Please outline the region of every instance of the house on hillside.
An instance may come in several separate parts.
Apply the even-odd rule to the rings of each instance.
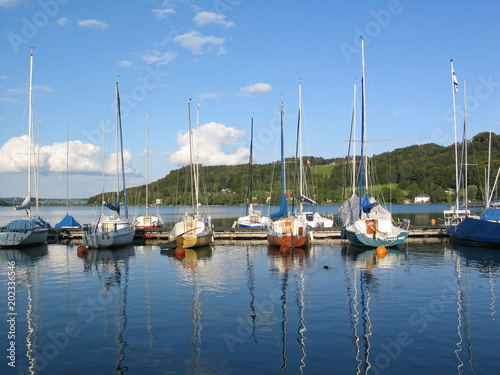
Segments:
[[[414,202],[417,203],[429,203],[430,201],[430,197],[426,194],[419,194],[414,198]]]

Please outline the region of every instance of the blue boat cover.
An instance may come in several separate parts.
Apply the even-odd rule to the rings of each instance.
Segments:
[[[500,221],[500,209],[496,208],[488,208],[480,215],[481,220],[493,220]]]
[[[56,224],[55,225],[56,228],[69,227],[80,227],[80,225],[71,215],[67,214],[66,215],[61,221]]]
[[[38,227],[50,228],[50,224],[49,224],[40,218],[35,218],[30,220],[26,219],[13,220],[5,226],[0,228],[1,231],[25,231],[33,228]]]

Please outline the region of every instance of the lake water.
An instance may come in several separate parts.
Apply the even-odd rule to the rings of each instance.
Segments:
[[[392,205],[387,208],[391,210],[395,219],[402,218],[409,219],[412,225],[429,225],[432,218],[435,219],[438,225],[443,223],[443,210],[449,208],[449,205],[443,204],[409,204],[407,205]],[[208,210],[213,219],[214,225],[218,227],[231,227],[235,219],[245,215],[245,207],[241,206],[209,206]],[[150,207],[150,214],[159,214],[165,223],[169,224],[175,222],[178,216],[186,212],[190,212],[192,208],[184,207],[171,207],[161,206],[159,207]],[[69,212],[76,220],[82,224],[86,224],[96,220],[101,212],[101,207],[70,207]],[[66,214],[66,207],[40,207],[40,216],[53,225],[60,221]],[[24,211],[17,211],[10,207],[0,207],[0,225],[4,225],[14,218],[26,217]],[[313,208],[321,213],[330,213],[337,217],[339,205],[325,205]],[[144,214],[144,207],[129,207],[130,216]],[[277,207],[255,207],[265,214],[277,211]],[[202,206],[202,210],[206,209]]]
[[[377,257],[373,250],[361,251],[340,241],[285,253],[266,245],[221,245],[186,251],[185,257],[176,257],[175,252],[162,252],[157,245],[130,246],[113,250],[90,250],[84,258],[77,255],[77,242],[71,245],[52,244],[20,250],[0,249],[0,298],[6,302],[0,303],[0,347],[4,353],[0,360],[0,374],[253,374],[495,374],[500,370],[500,324],[497,302],[500,274],[500,250],[453,246],[441,240],[409,240],[397,250],[390,250],[385,257]]]

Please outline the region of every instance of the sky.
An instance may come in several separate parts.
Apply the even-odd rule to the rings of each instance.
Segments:
[[[65,198],[68,163],[69,167],[69,196],[82,199],[101,192],[104,169],[106,190],[112,190],[115,146],[115,84],[119,81],[127,187],[142,185],[146,180],[146,119],[149,112],[149,182],[157,180],[188,163],[187,133],[189,101],[199,160],[206,166],[248,163],[251,119],[254,119],[254,163],[268,163],[278,159],[279,103],[284,100],[287,157],[295,154],[299,82],[302,86],[303,154],[328,158],[345,156],[347,152],[355,81],[360,84],[361,68],[360,35],[365,41],[367,136],[371,155],[417,144],[434,143],[448,147],[454,140],[451,58],[460,87],[455,99],[459,136],[462,131],[464,111],[464,80],[466,84],[466,101],[469,137],[483,131],[500,132],[500,2],[494,0],[414,1],[390,0],[210,0],[123,1],[79,0],[0,0],[0,197],[25,196],[27,191],[28,97],[30,52],[34,54],[33,85],[34,141],[39,141],[40,198]],[[70,158],[66,163],[66,147],[69,139]],[[356,99],[359,120],[360,95]]]

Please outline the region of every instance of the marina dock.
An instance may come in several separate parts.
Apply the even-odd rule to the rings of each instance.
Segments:
[[[243,241],[263,242],[267,241],[266,229],[244,228],[214,228],[214,232],[215,242],[221,244],[234,244]],[[409,238],[441,238],[449,236],[443,226],[432,226],[410,226]],[[324,243],[330,240],[341,240],[341,227],[334,227],[332,228],[317,228],[311,229],[311,243]],[[78,240],[82,238],[83,234],[83,228],[51,228],[49,234],[50,238],[54,240]],[[135,240],[155,240],[168,241],[168,236],[171,228],[150,229],[137,229],[135,235]]]

